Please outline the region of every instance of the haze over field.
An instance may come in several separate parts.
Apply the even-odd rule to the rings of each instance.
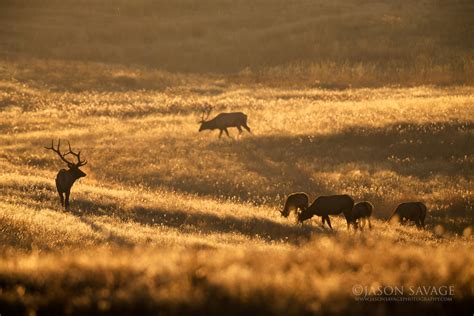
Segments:
[[[271,314],[278,315],[329,314],[472,313],[474,292],[473,201],[474,62],[471,13],[474,7],[470,1],[269,1],[127,1],[123,0],[43,1],[3,1],[0,5],[0,283],[0,315],[101,314]],[[357,201],[368,200],[374,204],[373,230],[348,231],[343,216],[330,216],[334,230],[322,227],[318,216],[300,225],[292,213],[288,219],[279,215],[288,193],[306,191],[312,201],[320,195],[349,194]],[[89,163],[81,168],[87,175],[72,186],[70,210],[60,206],[54,180],[59,169],[67,167],[54,152],[43,148],[60,139],[65,153],[68,141]],[[201,108],[207,104],[213,107],[211,117],[221,112],[245,112],[252,134],[229,128],[231,137],[218,138],[218,130],[198,132]],[[410,225],[391,225],[386,221],[399,203],[406,201],[423,201],[428,209],[424,231]],[[404,288],[402,296],[376,294],[379,288]],[[411,295],[409,290],[424,287],[439,293]],[[454,290],[450,295],[438,292],[446,287]]]
[[[474,4],[469,0],[428,0],[424,1],[394,0],[298,0],[289,2],[285,0],[180,0],[176,1],[124,0],[47,0],[39,2],[34,0],[5,0],[0,3],[1,55],[13,59],[34,57],[72,61],[94,61],[156,68],[173,72],[198,73],[240,74],[241,80],[268,83],[325,85],[333,87],[360,86],[378,86],[388,84],[472,84],[474,76],[473,41],[469,39],[474,31]]]

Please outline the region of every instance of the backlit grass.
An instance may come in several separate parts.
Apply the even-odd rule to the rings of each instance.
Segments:
[[[231,82],[213,77],[174,77],[163,74],[170,82],[168,89],[126,90],[105,85],[96,90],[82,80],[82,87],[47,83],[50,79],[29,81],[8,71],[17,66],[7,63],[0,84],[0,242],[0,313],[116,314],[197,313],[219,314],[228,309],[230,314],[253,313],[269,314],[358,313],[403,312],[412,307],[428,313],[467,311],[473,296],[473,148],[472,87],[434,87],[327,90],[319,88],[289,89]],[[319,218],[298,226],[293,215],[286,219],[278,214],[287,193],[305,190],[313,200],[317,195],[346,193],[358,200],[369,200],[375,205],[373,231],[349,232],[342,217],[332,218],[334,231],[321,227]],[[351,287],[358,284],[366,286],[455,286],[454,303],[388,304],[356,301]],[[65,211],[60,207],[53,179],[63,164],[52,152],[43,149],[53,139],[67,139],[90,162],[83,169],[88,175],[73,186],[70,211]],[[231,128],[232,138],[217,139],[218,131],[198,133],[198,106],[206,102],[214,105],[214,111],[244,111],[254,134],[238,134]],[[410,226],[388,225],[385,221],[399,202],[419,199],[428,205],[427,228],[424,232]]]

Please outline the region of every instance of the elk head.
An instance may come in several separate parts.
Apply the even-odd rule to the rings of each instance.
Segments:
[[[60,140],[58,140],[57,148],[54,148],[54,142],[52,139],[51,147],[45,147],[46,149],[51,150],[58,154],[58,155],[62,161],[66,163],[69,169],[69,170],[74,177],[74,178],[78,179],[86,176],[86,173],[85,173],[78,168],[87,164],[87,161],[81,159],[80,155],[81,153],[80,151],[76,153],[72,151],[69,141],[68,142],[69,151],[63,154],[60,151]],[[76,157],[77,162],[76,163],[69,161],[64,157],[68,155],[71,155],[75,157]]]
[[[306,209],[301,211],[297,213],[297,220],[299,223],[303,223],[305,220],[309,219],[314,216],[313,215],[311,211],[308,211],[309,208]]]
[[[201,118],[199,122],[197,122],[201,124],[199,129],[199,133],[200,132],[204,130],[209,129],[208,123],[208,119],[212,110],[212,106],[208,104],[205,104],[207,105],[201,107]]]

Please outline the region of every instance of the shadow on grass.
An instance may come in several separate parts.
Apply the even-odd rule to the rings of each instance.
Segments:
[[[254,238],[259,238],[268,242],[288,242],[294,244],[300,244],[310,239],[313,233],[322,234],[334,234],[334,232],[314,225],[285,225],[274,221],[270,219],[258,218],[240,218],[232,216],[218,216],[213,214],[196,212],[187,212],[184,210],[167,210],[162,208],[150,206],[135,206],[130,208],[122,209],[115,205],[99,203],[81,199],[76,199],[70,211],[73,215],[81,217],[83,221],[84,215],[105,216],[113,216],[123,221],[132,221],[139,224],[155,226],[156,225],[177,228],[184,232],[217,233],[236,233],[245,235]],[[96,231],[100,231],[103,229],[87,219],[87,223]],[[123,241],[117,240],[119,244]],[[115,239],[113,235],[111,239]]]
[[[227,178],[216,178],[210,174],[204,178],[205,172],[198,178],[191,173],[183,174],[173,174],[172,181],[164,178],[170,176],[155,173],[141,177],[142,182],[151,187],[165,185],[179,191],[211,196],[235,197],[241,200],[261,204],[281,205],[285,196],[291,192],[304,191],[313,197],[328,194],[351,193],[371,181],[370,177],[380,171],[379,177],[388,177],[379,180],[395,193],[405,185],[399,181],[416,181],[420,182],[439,176],[448,178],[446,185],[452,185],[451,181],[472,178],[474,166],[471,158],[474,154],[472,143],[472,136],[474,132],[474,123],[454,123],[436,122],[424,124],[399,123],[380,128],[350,127],[336,134],[295,136],[279,135],[264,136],[254,135],[246,135],[239,140],[213,140],[190,149],[189,158],[207,156],[211,159],[226,159],[229,165],[238,165],[239,169],[231,168]],[[394,200],[393,196],[367,196],[355,196],[356,199],[373,199],[382,201],[385,216],[397,205],[388,205]],[[340,173],[342,180],[318,178],[314,176],[314,172]],[[264,185],[252,190],[248,189],[246,174],[255,174],[254,178]],[[361,179],[345,177],[348,173],[359,170],[369,173]],[[347,188],[347,192],[339,192],[333,186]],[[348,183],[337,183],[333,181],[345,181]],[[400,180],[398,175],[406,178]]]
[[[109,231],[105,229],[99,225],[89,218],[83,216],[79,216],[80,220],[84,223],[90,226],[92,230],[104,236],[105,236],[106,241],[109,242],[116,244],[122,247],[132,248],[135,245],[129,241],[128,240]]]
[[[467,176],[473,172],[474,166],[467,158],[474,155],[474,149],[472,138],[474,131],[474,123],[439,123],[420,124],[400,123],[380,128],[350,127],[337,134],[310,136],[264,136],[247,137],[238,142],[216,143],[208,144],[213,150],[232,151],[238,154],[240,159],[247,162],[248,169],[279,180],[292,179],[296,182],[305,178],[305,173],[295,167],[295,162],[302,161],[317,161],[320,165],[320,171],[331,171],[337,169],[341,164],[354,163],[362,163],[373,169],[383,167],[402,175],[413,176],[422,179],[438,174],[450,176]],[[283,164],[284,169],[292,172],[278,172],[278,168],[268,169],[269,162]]]
[[[6,195],[13,195],[22,200],[22,204],[35,209],[42,208],[48,208],[62,212],[66,212],[78,217],[83,222],[91,227],[91,229],[101,234],[108,241],[127,247],[134,246],[129,241],[107,230],[87,217],[87,215],[113,217],[125,222],[130,221],[143,225],[158,226],[164,226],[178,229],[184,233],[235,233],[245,235],[252,238],[259,238],[267,242],[286,242],[294,244],[300,244],[309,240],[313,233],[320,234],[332,234],[336,232],[314,225],[308,225],[300,226],[288,219],[288,225],[274,221],[270,218],[253,217],[241,218],[234,216],[220,216],[203,212],[188,212],[184,210],[169,210],[156,206],[147,206],[135,205],[131,207],[123,207],[115,201],[105,197],[101,200],[92,201],[79,197],[72,198],[70,209],[65,211],[59,202],[51,185],[23,185],[18,187],[16,183],[13,187],[4,186]],[[39,194],[34,194],[36,188],[44,188]],[[319,217],[313,221],[320,223]],[[336,226],[336,230],[340,228]]]
[[[281,207],[284,198],[289,192],[304,191],[308,193],[312,199],[319,195],[360,192],[360,196],[353,196],[356,200],[367,199],[375,203],[374,217],[385,219],[389,217],[396,205],[404,200],[425,198],[417,191],[410,196],[397,196],[405,185],[413,188],[413,183],[436,180],[436,176],[442,176],[443,185],[454,188],[456,181],[472,178],[474,167],[472,160],[474,149],[472,145],[472,136],[474,132],[474,123],[456,123],[436,122],[423,124],[400,123],[379,128],[351,127],[335,134],[295,136],[279,135],[246,135],[238,140],[213,140],[190,147],[182,164],[182,168],[187,168],[186,164],[192,164],[194,158],[220,159],[220,165],[237,165],[237,168],[230,168],[226,177],[205,174],[204,170],[198,176],[191,168],[189,173],[171,174],[149,171],[140,175],[139,182],[151,188],[162,186],[170,187],[178,191],[215,197],[219,196],[237,198],[238,200]],[[473,202],[470,198],[455,195],[450,203],[445,203],[449,197],[442,196],[439,201],[427,201],[431,216],[427,217],[427,224],[446,224],[455,218],[463,223],[468,219]],[[376,184],[384,187],[385,193],[364,193],[363,187],[379,172]],[[340,173],[341,178],[322,179],[314,176],[314,172]],[[348,172],[360,170],[368,173],[359,178],[345,177]],[[245,177],[249,173],[263,185],[249,189],[252,179]],[[120,180],[131,185],[138,178],[130,172],[133,178],[126,176]],[[149,156],[160,156],[159,149],[149,148]],[[183,150],[177,144],[170,142],[169,146]],[[467,214],[457,215],[461,210],[466,210]],[[141,152],[140,148],[135,148],[137,152]],[[184,218],[177,221],[183,223]],[[334,181],[346,181],[338,183]]]
[[[448,209],[435,209],[430,211],[426,220],[428,227],[433,228],[439,224],[444,230],[457,233],[461,235],[463,234],[465,229],[469,227],[474,228],[474,204],[472,200],[462,201],[452,199],[449,203]]]
[[[352,163],[357,168],[366,169],[370,174],[380,171],[391,171],[399,175],[423,180],[436,175],[467,178],[473,174],[474,166],[470,159],[474,154],[474,146],[472,146],[472,138],[474,131],[474,123],[439,123],[419,124],[400,123],[381,128],[350,127],[337,134],[325,135],[289,136],[283,135],[261,136],[256,135],[243,138],[239,141],[225,142],[213,142],[206,145],[207,150],[220,152],[229,156],[237,154],[236,160],[243,162],[247,172],[256,173],[272,184],[283,184],[293,192],[302,191],[317,195],[338,193],[327,187],[325,179],[309,178],[312,172],[344,172]],[[256,196],[264,194],[271,199],[278,195],[285,195],[290,192],[280,192],[281,187],[271,186],[263,192],[254,192]],[[233,187],[229,192],[245,200],[251,198],[244,187],[239,193]],[[363,185],[354,182],[353,186]]]

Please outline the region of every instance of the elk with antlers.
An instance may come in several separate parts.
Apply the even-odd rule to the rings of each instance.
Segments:
[[[230,136],[227,128],[235,127],[239,130],[239,134],[243,133],[241,126],[251,133],[251,131],[247,123],[247,115],[242,112],[221,113],[212,119],[208,120],[209,117],[212,110],[211,106],[208,105],[202,109],[202,114],[200,122],[199,120],[200,125],[199,132],[206,130],[211,130],[220,129],[219,139],[224,131],[229,138]]]
[[[88,161],[81,161],[80,155],[81,153],[80,151],[76,153],[72,151],[69,141],[68,140],[69,151],[63,154],[60,151],[60,140],[58,140],[57,148],[54,148],[54,142],[52,139],[51,147],[44,147],[57,153],[63,162],[64,161],[66,163],[69,169],[61,169],[58,173],[56,177],[56,185],[57,189],[60,199],[61,205],[65,206],[65,210],[69,208],[69,199],[71,187],[73,186],[74,182],[80,178],[87,176],[79,167],[86,165]],[[64,157],[68,155],[71,155],[77,158],[77,163],[71,162]]]

